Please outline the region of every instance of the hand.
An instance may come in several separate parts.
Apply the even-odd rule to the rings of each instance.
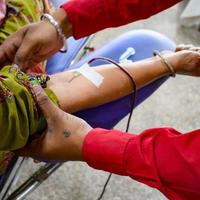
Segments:
[[[62,48],[63,44],[63,39],[58,34],[54,26],[46,20],[40,22],[28,25],[19,30],[14,34],[7,38],[7,39],[0,47],[0,65],[1,67],[7,64],[17,64],[23,71],[27,68],[32,67],[49,57]],[[67,15],[63,9],[59,9],[59,10],[52,14],[59,23],[63,31],[67,37],[71,35],[71,27],[67,19]]]
[[[196,76],[200,76],[200,47],[195,47],[191,45],[181,45],[176,48],[176,52],[163,55],[165,56],[165,57],[174,68],[176,72],[176,73],[184,75]]]
[[[40,86],[35,86],[32,91],[35,93],[38,104],[42,111],[47,121],[48,125],[47,129],[44,134],[40,137],[34,140],[28,145],[21,149],[16,151],[16,153],[22,156],[29,156],[35,159],[40,160],[56,160],[60,161],[77,160],[82,160],[82,147],[84,139],[87,134],[92,128],[83,120],[67,113],[61,110],[53,104]]]
[[[179,53],[180,58],[178,63],[177,66],[176,70],[178,74],[194,76],[200,76],[200,51],[186,50],[184,50],[177,53],[178,55]]]
[[[180,44],[178,45],[177,46],[175,50],[175,52],[181,51],[184,50],[194,50],[199,48],[194,46],[195,45],[189,44]]]

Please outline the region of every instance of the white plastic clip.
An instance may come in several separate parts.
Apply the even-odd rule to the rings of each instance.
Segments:
[[[135,55],[136,52],[134,48],[132,47],[128,47],[126,51],[120,56],[119,61],[121,63],[126,63],[124,62],[128,63],[126,62],[132,62],[132,60],[127,59],[129,58],[134,55]]]

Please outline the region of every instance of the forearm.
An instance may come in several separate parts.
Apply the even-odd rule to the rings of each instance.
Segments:
[[[84,0],[71,0],[61,6],[63,7],[52,13],[52,14],[60,25],[66,37],[73,36],[77,39],[86,36],[88,36],[96,32],[105,28],[114,27],[120,26],[134,21],[146,18],[172,6],[177,3],[182,0],[167,0],[161,4],[159,0],[151,0],[147,1],[141,0],[142,1],[132,0],[133,1],[125,0],[116,1],[110,0],[106,1],[98,0],[92,0],[88,1]]]
[[[76,38],[80,38],[89,35],[105,28],[120,26],[134,21],[146,18],[155,14],[181,1],[182,0],[167,0],[163,1],[157,0],[149,0],[147,1],[143,0],[137,1],[139,0],[117,0],[119,1],[112,0],[108,0],[104,1],[100,0],[71,0],[64,4],[62,7],[66,12],[68,16],[68,20],[71,22],[73,29],[73,36]]]
[[[72,72],[66,72],[54,75],[51,77],[51,81],[48,86],[54,91],[58,98],[60,102],[62,109],[68,112],[74,112],[88,108],[94,107],[100,105],[110,102],[130,94],[133,90],[131,82],[128,76],[118,68],[112,65],[104,65],[95,68],[95,71],[101,74],[104,78],[103,83],[98,88],[83,76],[79,76],[72,81],[70,81],[73,76]],[[137,89],[161,77],[168,75],[169,73],[168,69],[162,64],[159,58],[152,58],[141,61],[122,65],[131,75],[136,82],[137,86]]]
[[[200,193],[200,188],[199,184],[200,173],[199,162],[200,156],[199,152],[200,148],[200,130],[196,130],[183,135],[179,132],[171,128],[156,128],[152,129],[149,129],[139,134],[135,135],[127,134],[120,131],[113,130],[97,129],[91,130],[84,140],[83,149],[83,159],[92,167],[101,170],[103,170],[121,175],[125,175],[150,186],[158,189],[170,199],[199,199]]]
[[[67,38],[71,36],[72,36],[72,25],[69,20],[67,14],[64,9],[61,8],[51,13],[52,15],[56,20],[59,24],[63,32],[66,37]]]

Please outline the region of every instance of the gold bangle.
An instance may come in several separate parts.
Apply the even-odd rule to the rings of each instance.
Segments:
[[[161,58],[161,62],[166,66],[171,73],[170,76],[175,77],[176,75],[176,73],[174,69],[170,63],[169,65],[169,62],[163,57],[159,51],[155,50],[153,54],[155,56],[157,56]]]

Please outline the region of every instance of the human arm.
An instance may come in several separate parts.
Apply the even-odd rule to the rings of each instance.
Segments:
[[[94,85],[83,76],[79,76],[70,81],[73,76],[73,72],[70,71],[64,72],[51,76],[51,80],[49,81],[48,85],[54,92],[58,98],[62,109],[67,112],[73,113],[74,112],[98,106],[121,98],[129,94],[133,91],[132,85],[127,75],[123,73],[120,69],[113,65],[102,65],[92,69],[94,69],[105,78],[99,88]],[[138,89],[162,77],[166,76],[170,74],[170,72],[166,66],[162,63],[159,57],[153,57],[148,59],[137,62],[121,64],[130,74],[136,82],[137,88]],[[166,54],[164,56],[167,60],[174,68],[177,73],[181,74],[196,75],[196,76],[200,75],[199,61],[200,55],[197,51],[181,51],[179,52]],[[196,48],[198,51],[199,49],[197,46]]]
[[[49,106],[45,106],[42,110],[46,113],[47,120],[49,124],[49,127],[43,136],[35,141],[29,146],[18,152],[22,155],[31,156],[37,159],[48,160],[60,160],[64,161],[71,160],[84,160],[90,165],[95,168],[105,170],[123,175],[130,176],[136,180],[157,188],[167,196],[172,199],[198,199],[199,195],[198,181],[199,179],[198,172],[198,145],[192,142],[198,142],[199,131],[195,131],[194,133],[190,133],[185,136],[174,130],[168,128],[148,130],[142,133],[142,136],[131,135],[116,131],[111,132],[111,131],[100,129],[93,129],[86,123],[78,118],[58,110],[51,112],[51,108]],[[122,157],[130,161],[127,166],[130,172],[122,171],[121,165],[123,167]],[[44,106],[47,98],[39,97],[39,104]],[[107,149],[106,154],[101,155],[100,149]],[[128,154],[126,158],[124,150],[129,148],[131,150],[125,152]],[[70,134],[64,134],[65,130],[70,131]],[[190,163],[190,158],[197,163]],[[37,96],[43,94],[37,92]],[[157,166],[157,161],[160,161],[158,167]],[[133,169],[133,172],[129,169]],[[131,153],[133,150],[134,154]],[[184,138],[186,138],[184,143]]]
[[[82,75],[81,74],[75,78],[74,71],[68,71],[53,75],[52,75],[48,85],[54,92],[58,98],[62,109],[65,111],[72,113],[78,111],[98,106],[121,98],[133,92],[133,87],[129,77],[122,71],[113,64],[109,64],[105,65],[101,65],[96,67],[92,67],[92,69],[103,77],[103,80],[99,87],[97,87],[89,80]],[[136,82],[137,89],[138,89],[161,77],[169,75],[170,73],[166,67],[161,63],[160,58],[156,57],[132,63],[120,64],[123,68],[127,70]]]
[[[37,23],[32,23],[27,25],[20,29],[10,36],[1,44],[0,49],[0,68],[6,65],[6,64],[10,64],[14,63],[21,67],[24,70],[28,68],[28,67],[32,67],[43,61],[49,57],[62,48],[63,44],[63,39],[57,32],[54,26],[49,23],[47,19],[44,20]],[[65,33],[66,37],[71,36],[71,25],[65,18],[66,14],[63,9],[60,9],[52,13],[52,16],[58,21],[60,25],[65,24],[62,28]]]
[[[57,33],[55,29],[47,20],[41,22],[25,26],[10,37],[0,46],[0,66],[14,63],[21,67],[24,70],[29,67],[33,67],[35,65],[51,56],[61,48],[63,44],[63,40]],[[113,2],[109,1],[108,3],[104,3],[108,1],[100,1],[99,0],[91,2],[86,0],[81,0],[82,5],[81,10],[73,10],[76,6],[76,1],[70,1],[70,7],[66,7],[67,11],[65,13],[64,9],[59,9],[52,13],[53,17],[57,20],[61,27],[66,37],[72,36],[72,27],[81,27],[81,34],[88,35],[87,28],[82,25],[82,14],[84,10],[87,15],[88,20],[91,17],[94,21],[93,12],[100,13],[108,7],[106,5],[111,6]],[[129,11],[127,17],[124,18],[124,14],[121,16],[117,12],[113,14],[118,18],[122,17],[122,20],[116,20],[119,21],[118,27],[122,22],[122,24],[139,19],[144,18],[144,13],[148,12],[148,15],[154,14],[178,2],[178,0],[168,0],[164,2],[155,1],[157,0],[147,2],[153,2],[152,5],[156,5],[156,7],[147,8],[150,4],[145,1],[142,2],[133,0],[129,1],[120,1],[125,7],[122,13],[126,13],[126,11]],[[102,24],[104,22],[106,26],[111,26],[111,24],[106,24],[106,21],[101,19],[101,24],[99,24],[99,20],[94,22],[96,23],[91,26],[99,27],[98,30],[103,29]],[[97,6],[97,11],[91,12],[90,10],[88,13],[88,3],[93,3],[93,6],[101,4],[100,8]],[[79,21],[69,20],[67,12],[69,12],[70,12],[70,16],[74,16]],[[131,15],[131,13],[136,13],[136,11],[131,9],[138,9],[142,11],[137,13],[137,17]],[[110,18],[111,23],[115,23],[116,19],[114,18]],[[126,8],[128,4],[132,6],[130,10]],[[122,8],[119,4],[119,7],[116,7],[117,11]],[[95,28],[91,33],[91,27],[90,30],[90,34],[95,32]],[[112,6],[112,10],[116,8]],[[75,33],[74,36],[78,38]]]
[[[166,0],[161,2],[160,0],[147,0],[149,1],[143,0],[117,0],[119,1],[111,0],[92,0],[88,1],[82,0],[71,0],[62,5],[62,8],[66,11],[68,18],[72,25],[73,31],[73,36],[78,39],[82,37],[87,36],[100,30],[111,27],[115,27],[123,25],[138,20],[145,19],[170,7],[181,1],[182,0]],[[98,18],[98,23],[96,22]]]
[[[0,126],[2,131],[0,131],[2,138],[0,144],[2,150],[12,150],[20,148],[25,145],[30,136],[37,132],[44,130],[46,124],[42,114],[34,102],[34,96],[31,91],[32,86],[37,79],[45,89],[46,92],[51,99],[56,105],[60,104],[60,108],[67,112],[73,112],[101,105],[118,99],[134,91],[130,84],[130,80],[117,68],[113,66],[101,67],[97,67],[99,73],[102,73],[104,80],[102,84],[99,88],[94,86],[92,83],[82,76],[78,77],[72,81],[72,75],[70,71],[65,73],[60,79],[60,74],[55,80],[52,76],[49,82],[49,78],[44,75],[38,74],[32,74],[26,75],[16,68],[7,66],[0,71],[0,88],[1,92],[0,99],[2,103],[0,105]],[[136,83],[139,87],[163,75],[169,74],[168,69],[160,62],[159,58],[155,58],[155,57],[139,64],[128,68],[127,69],[136,81]],[[174,59],[173,66],[177,73],[181,72],[198,75],[199,69],[199,64],[198,60],[199,56],[198,52],[183,51],[180,53],[170,53]],[[148,67],[152,69],[149,72]],[[176,61],[179,65],[175,65]],[[48,86],[46,89],[46,81]],[[150,65],[147,64],[151,61]],[[188,61],[188,55],[190,59]],[[186,61],[183,64],[182,61]]]
[[[49,125],[47,130],[44,135],[36,140],[28,146],[17,152],[24,156],[31,156],[36,159],[49,160],[60,160],[64,161],[71,160],[85,160],[90,166],[94,168],[132,177],[136,180],[142,182],[158,189],[171,199],[198,199],[199,195],[199,151],[199,130],[194,131],[185,135],[181,135],[181,133],[169,128],[153,129],[147,130],[139,135],[128,134],[118,131],[112,131],[101,129],[92,129],[87,123],[80,119],[66,113],[52,106],[40,89],[36,89],[36,94],[38,102],[46,117]]]
[[[83,146],[83,160],[87,162],[93,168],[106,171],[125,176],[129,176],[135,180],[155,188],[162,192],[164,195],[170,199],[199,199],[200,195],[200,188],[199,184],[200,174],[199,161],[200,157],[199,153],[200,149],[199,147],[200,143],[200,130],[196,130],[185,134],[183,134],[171,128],[156,128],[150,129],[144,131],[138,135],[127,134],[120,131],[114,130],[94,129],[89,132],[84,141]]]

